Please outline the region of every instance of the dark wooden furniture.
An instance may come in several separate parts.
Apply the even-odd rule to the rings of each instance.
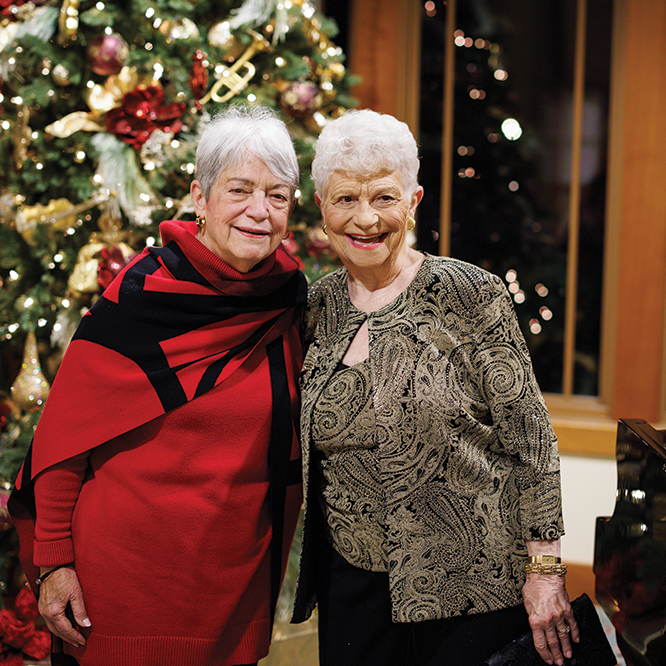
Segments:
[[[618,644],[628,666],[666,666],[666,430],[657,430],[645,421],[637,419],[619,420],[616,447],[617,471],[618,476],[616,502],[612,517],[598,517],[596,525],[594,563],[596,598],[616,629]]]

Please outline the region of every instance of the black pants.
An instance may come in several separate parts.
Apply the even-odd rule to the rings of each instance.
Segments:
[[[496,651],[529,629],[526,611],[522,605],[490,613],[414,623],[391,623],[388,574],[365,571],[352,566],[330,547],[326,556],[330,566],[322,566],[318,588],[320,666],[479,666]]]

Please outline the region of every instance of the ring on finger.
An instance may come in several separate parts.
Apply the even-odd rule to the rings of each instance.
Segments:
[[[562,637],[566,636],[570,631],[570,629],[568,626],[564,628],[558,628],[557,631],[558,635]]]

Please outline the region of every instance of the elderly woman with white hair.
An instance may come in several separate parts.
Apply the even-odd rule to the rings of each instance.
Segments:
[[[225,666],[255,663],[267,654],[278,593],[301,504],[301,462],[295,425],[299,409],[297,379],[302,357],[299,327],[306,294],[305,280],[295,260],[282,247],[299,177],[296,154],[285,124],[266,108],[231,108],[207,124],[197,146],[196,178],[190,185],[197,221],[168,221],[161,224],[162,247],[148,247],[115,280],[83,318],[59,370],[11,500],[11,513],[20,535],[22,564],[39,598],[39,609],[55,639],[52,663],[103,666]]]
[[[304,327],[305,360],[301,376],[301,428],[306,502],[301,569],[293,621],[304,621],[317,603],[321,666],[450,666],[479,664],[531,626],[536,648],[546,663],[563,664],[579,634],[565,588],[559,538],[563,532],[558,454],[556,440],[508,294],[500,278],[463,261],[424,254],[409,247],[408,236],[424,191],[417,181],[419,163],[416,143],[407,126],[389,115],[353,110],[327,125],[318,138],[312,172],[325,231],[344,267],[317,281],[309,291]]]

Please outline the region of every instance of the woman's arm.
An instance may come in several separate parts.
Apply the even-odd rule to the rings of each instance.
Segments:
[[[85,644],[85,639],[75,625],[89,627],[90,623],[83,600],[83,595],[74,567],[74,555],[72,539],[72,516],[88,465],[88,452],[52,466],[37,476],[34,482],[37,517],[35,527],[34,564],[40,567],[40,577],[45,577],[39,588],[38,602],[40,613],[44,618],[48,629],[55,635],[76,646]],[[70,606],[74,624],[66,615]],[[44,575],[57,568],[48,577]]]
[[[527,573],[523,593],[524,601],[533,635],[535,646],[541,657],[546,663],[561,666],[564,662],[564,657],[572,658],[571,641],[579,642],[579,630],[573,614],[565,586],[565,574],[547,573],[549,574]],[[560,540],[552,541],[527,541],[527,550],[530,558],[549,555],[560,558]]]
[[[495,286],[483,309],[484,317],[479,326],[481,343],[478,352],[484,363],[484,392],[501,440],[506,450],[515,460],[515,471],[520,489],[520,511],[529,557],[547,556],[561,557],[559,536],[562,532],[560,472],[557,444],[548,413],[535,377],[526,343],[518,324],[509,294],[499,279],[495,279]],[[565,575],[556,573],[527,573],[523,596],[537,651],[546,663],[561,666],[572,654],[570,641],[579,642],[579,633],[565,587]]]

